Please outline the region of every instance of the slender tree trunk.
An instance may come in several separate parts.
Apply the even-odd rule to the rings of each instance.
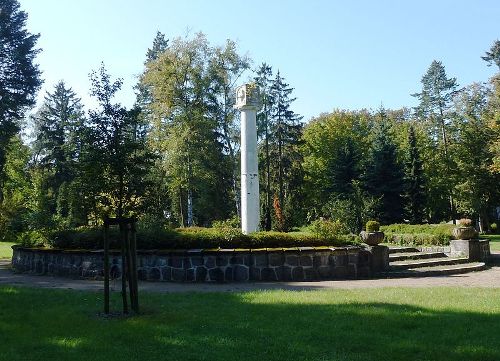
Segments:
[[[188,156],[188,180],[187,201],[187,226],[189,227],[193,226],[193,196],[191,187],[192,171],[192,167],[190,158]]]
[[[440,110],[440,121],[442,137],[444,150],[446,169],[447,174],[450,175],[450,162],[448,150],[448,143],[446,133],[444,115],[443,109],[440,107],[439,112]],[[453,191],[451,186],[448,187],[449,197],[450,211],[453,224],[456,224],[455,203],[454,205]]]
[[[265,227],[266,231],[270,231],[272,226],[271,221],[271,192],[270,169],[270,165],[269,142],[269,129],[267,109],[267,101],[266,99],[264,104],[265,124],[265,143],[266,165],[266,196],[265,223]]]

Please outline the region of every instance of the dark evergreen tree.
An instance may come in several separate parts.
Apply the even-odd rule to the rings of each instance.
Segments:
[[[403,217],[403,206],[404,174],[403,168],[397,159],[397,148],[392,139],[391,128],[389,123],[386,118],[384,109],[379,114],[379,120],[373,129],[374,135],[372,146],[367,160],[365,172],[363,177],[366,189],[371,196],[380,199],[376,208],[376,213],[383,224],[388,224],[402,221]]]
[[[485,53],[485,56],[480,57],[487,62],[489,67],[490,66],[494,64],[493,63],[500,69],[500,40],[496,40],[491,47],[490,50]]]
[[[414,127],[410,125],[408,136],[408,148],[406,158],[406,214],[411,224],[419,224],[423,222],[426,201],[425,186],[425,180],[423,170],[423,163],[420,157],[420,153],[418,147]]]
[[[153,41],[152,47],[147,50],[146,55],[146,60],[144,61],[144,65],[147,66],[147,64],[153,61],[157,60],[161,53],[163,53],[168,47],[169,40],[165,36],[164,34],[159,31],[157,31],[156,35]],[[152,99],[151,93],[147,86],[143,83],[139,81],[139,83],[134,87],[137,92],[137,96],[136,103],[140,107],[142,111],[147,113],[147,105],[151,103]]]
[[[35,170],[43,172],[45,176],[44,189],[39,189],[50,198],[46,204],[51,208],[46,211],[68,225],[81,223],[82,219],[78,220],[72,215],[71,209],[79,207],[71,202],[79,203],[80,197],[71,195],[72,183],[78,172],[78,162],[84,135],[84,114],[82,105],[74,92],[61,81],[55,87],[53,93],[47,93],[43,104],[40,109],[33,117],[35,140],[33,144]]]
[[[293,208],[297,209],[291,202],[293,198],[298,199],[303,174],[302,169],[302,155],[299,149],[303,126],[301,122],[302,116],[298,115],[291,109],[291,105],[297,99],[292,97],[293,89],[285,81],[278,71],[270,87],[270,96],[272,100],[271,117],[269,122],[270,142],[270,151],[271,175],[272,183],[274,183],[273,192],[278,197],[279,203],[284,214],[286,227],[290,227],[290,217]]]
[[[253,78],[260,91],[262,107],[257,116],[258,139],[263,139],[263,144],[260,145],[259,160],[264,165],[258,167],[265,170],[261,173],[262,182],[266,186],[261,188],[264,194],[263,211],[263,229],[270,231],[272,226],[271,212],[273,204],[271,186],[270,148],[270,132],[269,121],[271,112],[274,104],[270,92],[272,81],[272,67],[263,62],[256,71],[256,76]]]
[[[35,103],[35,95],[41,84],[40,72],[34,60],[40,50],[35,48],[39,35],[30,34],[25,28],[28,14],[21,10],[18,0],[1,0],[0,5],[0,205],[3,200],[3,185],[5,178],[5,165],[7,148],[11,138],[19,131],[19,122],[27,109]]]

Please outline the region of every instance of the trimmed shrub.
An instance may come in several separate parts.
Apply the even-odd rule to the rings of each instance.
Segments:
[[[371,220],[366,223],[365,228],[366,232],[376,232],[380,230],[380,223],[376,221],[372,220]]]
[[[492,233],[496,233],[498,230],[497,224],[496,223],[492,223],[491,222],[490,227]]]
[[[258,232],[247,235],[242,234],[239,229],[229,228],[220,229],[195,227],[187,228],[180,228],[173,230],[160,227],[152,227],[146,228],[138,227],[137,234],[138,249],[146,250],[155,249],[199,249],[222,248],[268,248],[314,246],[339,246],[360,243],[355,235],[339,235],[335,238],[326,239],[313,234],[270,232]],[[103,249],[103,230],[92,228],[79,228],[52,232],[49,244],[54,248],[73,249]],[[120,248],[118,228],[111,228],[109,232],[110,248],[115,249]]]
[[[381,227],[385,234],[384,242],[407,246],[432,245],[448,245],[452,237],[452,231],[455,226],[448,224],[428,224],[420,225],[398,224],[394,224]]]

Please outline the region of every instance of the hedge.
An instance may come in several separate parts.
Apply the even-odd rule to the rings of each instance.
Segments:
[[[157,228],[139,228],[137,232],[137,241],[138,249],[146,250],[157,249],[200,249],[223,248],[268,248],[314,246],[340,246],[356,244],[358,240],[356,236],[340,236],[334,240],[327,240],[311,234],[299,234],[275,232],[258,232],[247,235],[242,234],[239,229],[229,228],[222,229],[210,228],[196,228],[198,227],[175,229]],[[49,238],[49,245],[54,248],[71,249],[103,249],[103,230],[96,228],[79,228],[64,230],[54,231]],[[120,248],[119,237],[119,231],[115,229],[109,229],[110,249],[116,249]]]
[[[420,225],[398,224],[394,224],[386,226],[382,226],[381,229],[385,234],[384,242],[389,243],[408,246],[431,245],[448,245],[452,236],[452,230],[455,226],[451,224],[428,224]]]

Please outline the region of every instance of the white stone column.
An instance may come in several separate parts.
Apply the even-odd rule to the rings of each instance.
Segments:
[[[260,216],[259,185],[258,166],[257,139],[256,113],[259,108],[259,101],[258,88],[253,84],[246,84],[237,88],[236,108],[241,111],[241,210],[242,232],[246,234],[259,230]]]

